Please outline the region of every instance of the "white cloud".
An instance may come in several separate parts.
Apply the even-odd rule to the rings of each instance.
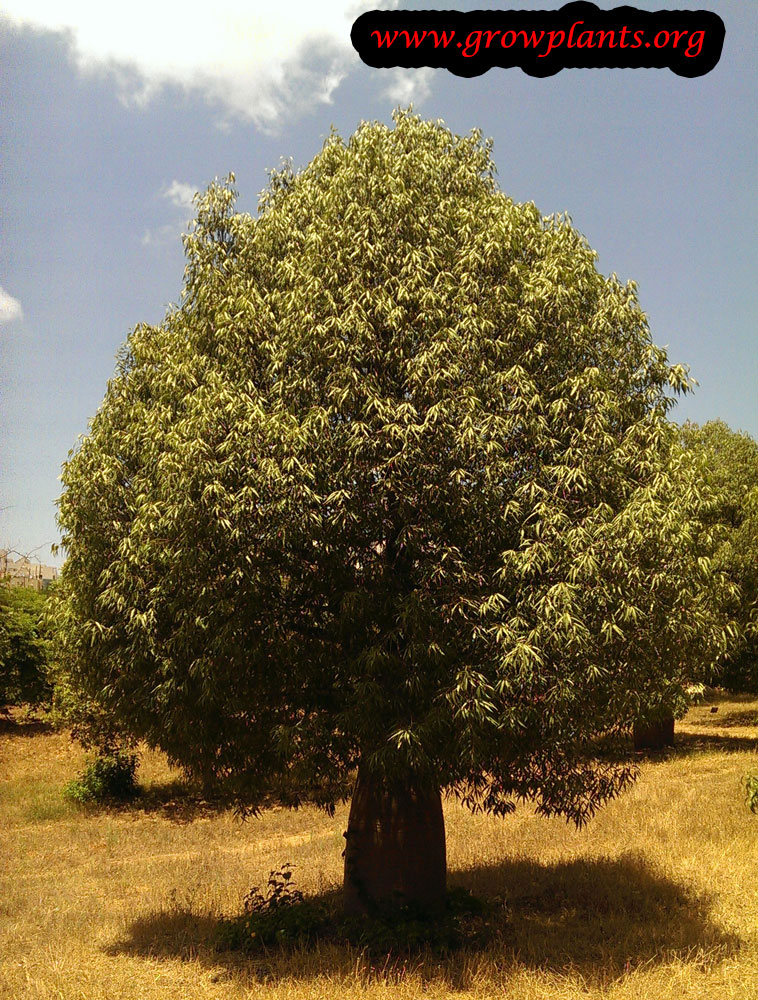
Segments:
[[[69,34],[76,62],[83,71],[106,70],[114,74],[123,100],[142,103],[150,100],[166,83],[202,91],[208,100],[222,107],[227,117],[242,117],[269,131],[286,119],[332,101],[332,93],[360,59],[350,43],[350,29],[355,18],[366,9],[397,7],[400,0],[319,0],[291,0],[286,6],[258,0],[216,0],[210,6],[197,0],[132,0],[127,4],[94,3],[90,0],[3,0],[3,16],[17,24]]]
[[[23,310],[20,302],[9,294],[0,286],[0,324],[7,323],[23,319]]]
[[[198,190],[197,186],[174,179],[160,191],[160,197],[169,202],[177,210],[181,211],[181,220],[178,212],[174,213],[175,220],[153,229],[146,229],[141,239],[141,246],[146,247],[164,247],[179,242],[182,233],[186,232],[189,221],[195,214],[194,196]]]
[[[169,200],[175,206],[186,210],[192,213],[194,210],[194,196],[198,189],[194,185],[183,183],[177,180],[173,180],[169,186],[163,192],[163,196]]]
[[[390,84],[381,92],[394,103],[404,107],[412,103],[418,104],[424,101],[431,93],[431,83],[433,76],[433,70],[427,67],[406,69],[397,67],[389,71],[391,75]]]
[[[140,241],[143,247],[164,247],[179,242],[183,228],[180,224],[166,224],[155,229],[146,229]]]

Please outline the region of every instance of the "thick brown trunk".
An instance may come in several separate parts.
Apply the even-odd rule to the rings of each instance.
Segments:
[[[649,749],[658,750],[674,744],[674,716],[668,715],[652,723],[645,724],[635,723],[633,730],[634,749],[639,751]]]
[[[390,786],[382,779],[360,768],[354,790],[346,835],[344,882],[344,908],[348,915],[372,914],[385,908],[412,903],[431,912],[444,907],[446,888],[446,858],[444,822],[440,790],[421,785],[410,778],[407,782]]]

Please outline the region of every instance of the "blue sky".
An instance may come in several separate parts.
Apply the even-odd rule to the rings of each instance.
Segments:
[[[183,266],[181,235],[192,215],[191,195],[217,176],[236,173],[240,209],[254,212],[268,169],[290,156],[301,167],[316,154],[333,124],[345,138],[365,119],[389,121],[393,107],[413,101],[416,110],[462,134],[477,126],[493,139],[499,184],[516,201],[534,201],[543,214],[567,211],[599,255],[598,268],[635,281],[656,343],[667,346],[672,360],[689,364],[701,387],[678,406],[674,417],[702,422],[718,417],[758,438],[758,374],[756,142],[758,4],[741,0],[677,0],[670,8],[709,9],[721,15],[727,30],[721,61],[711,73],[696,79],[679,78],[667,70],[566,70],[548,79],[529,78],[518,69],[494,69],[474,80],[455,77],[444,70],[377,70],[363,65],[349,43],[350,24],[359,13],[383,4],[295,3],[280,5],[220,0],[213,5],[137,0],[125,6],[47,0],[4,0],[0,20],[0,385],[4,418],[0,438],[0,545],[51,562],[50,543],[56,540],[55,509],[61,464],[101,402],[119,348],[137,322],[158,323],[180,295]],[[553,9],[562,5],[551,0],[457,3],[456,9]],[[664,1],[637,0],[637,8],[655,11]]]

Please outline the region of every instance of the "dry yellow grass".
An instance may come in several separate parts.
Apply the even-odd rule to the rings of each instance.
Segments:
[[[506,997],[510,1000],[758,1000],[758,817],[748,812],[739,782],[749,769],[758,769],[758,700],[732,698],[692,710],[678,729],[678,749],[644,763],[638,784],[580,831],[521,809],[504,821],[471,815],[451,801],[446,806],[450,881],[485,895],[501,895],[506,901],[499,943],[440,962],[428,956],[377,967],[354,949],[331,947],[252,960],[213,951],[210,943],[216,918],[238,912],[245,892],[283,862],[292,861],[298,886],[310,894],[340,885],[345,809],[331,819],[314,810],[272,810],[243,824],[229,814],[171,799],[170,783],[177,779],[158,755],[146,755],[138,776],[150,792],[147,808],[82,812],[61,800],[60,788],[79,771],[84,757],[65,735],[15,723],[0,730],[0,998],[44,1000],[142,1000],[206,998],[367,998]]]

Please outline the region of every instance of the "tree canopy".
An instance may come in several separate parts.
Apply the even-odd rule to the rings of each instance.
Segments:
[[[758,443],[748,434],[731,430],[724,421],[716,420],[700,425],[687,423],[682,430],[683,445],[702,463],[702,475],[714,495],[714,502],[705,514],[706,522],[716,536],[718,546],[715,555],[715,564],[740,591],[726,596],[726,611],[740,627],[740,637],[721,659],[710,680],[735,689],[758,691]]]
[[[49,642],[44,623],[46,595],[37,591],[18,586],[11,586],[4,581],[0,581],[0,712],[12,705],[40,705],[50,697],[50,689],[47,676]]]
[[[505,814],[519,797],[580,822],[630,781],[634,767],[601,754],[605,738],[628,732],[635,717],[681,696],[688,663],[714,659],[723,637],[702,593],[712,568],[696,543],[692,514],[702,500],[666,414],[689,377],[653,343],[633,285],[598,273],[595,253],[566,216],[544,218],[533,204],[515,204],[496,184],[490,143],[399,111],[392,127],[364,122],[347,143],[334,133],[306,168],[273,171],[255,217],[235,211],[234,179],[214,184],[198,199],[196,223],[185,241],[187,262],[182,300],[159,326],[138,325],[124,346],[101,408],[64,468],[59,518],[67,554],[60,607],[64,653],[72,680],[131,732],[251,807],[272,792],[291,805],[306,794],[327,808],[350,794],[356,770],[402,785],[405,777],[456,792],[472,807]]]

